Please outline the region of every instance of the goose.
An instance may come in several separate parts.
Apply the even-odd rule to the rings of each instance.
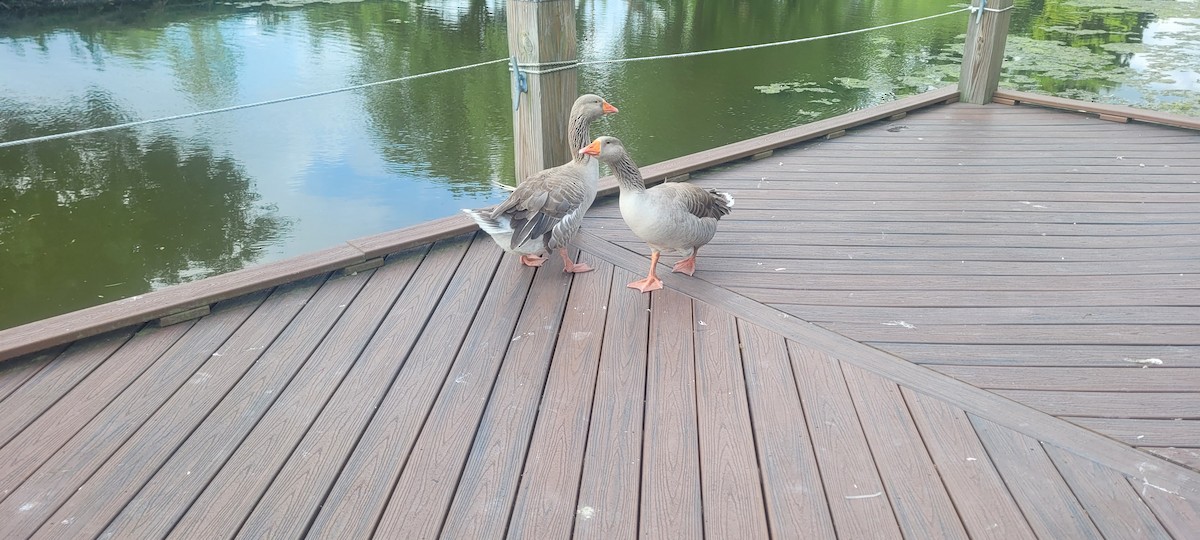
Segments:
[[[684,254],[690,250],[690,255],[674,265],[672,271],[693,275],[698,249],[708,243],[716,233],[718,220],[729,213],[734,205],[734,198],[728,194],[685,183],[666,183],[647,189],[638,167],[632,160],[620,140],[614,137],[601,136],[578,152],[596,157],[611,168],[619,186],[619,206],[622,217],[633,233],[648,244],[652,252],[649,273],[646,278],[629,283],[628,287],[636,289],[644,293],[662,288],[662,283],[656,274],[656,268],[661,252]]]
[[[565,249],[580,229],[584,215],[594,201],[598,189],[599,163],[590,156],[576,153],[576,149],[586,144],[589,139],[589,127],[592,122],[606,114],[615,113],[619,110],[597,95],[585,93],[574,102],[569,118],[568,141],[573,161],[559,166],[543,170],[527,178],[516,187],[505,201],[493,208],[463,209],[505,252],[520,254],[520,262],[526,266],[539,267],[547,260],[542,254],[557,248],[562,258],[565,272],[578,273],[590,271],[589,265],[572,262]]]

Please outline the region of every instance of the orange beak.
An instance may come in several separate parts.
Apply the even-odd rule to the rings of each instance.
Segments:
[[[600,143],[599,138],[591,143],[587,146],[579,150],[579,153],[594,156],[598,156],[600,153]]]
[[[618,109],[614,106],[607,102],[602,100],[602,110],[604,114],[610,114],[617,113]]]

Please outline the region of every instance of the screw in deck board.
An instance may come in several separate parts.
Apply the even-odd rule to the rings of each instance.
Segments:
[[[210,306],[206,304],[201,306],[178,312],[159,318],[156,324],[160,327],[164,327],[194,319],[202,317],[210,314]]]
[[[754,161],[755,160],[760,160],[769,157],[773,155],[773,150],[766,150],[766,151],[755,154],[750,157],[750,160]]]
[[[544,169],[562,164],[570,160],[571,152],[579,149],[567,149],[568,117],[571,105],[578,96],[577,69],[572,68],[545,74],[528,73],[528,91],[520,94],[518,109],[513,113],[516,177],[518,182]],[[507,0],[507,22],[509,54],[516,57],[519,64],[539,64],[577,60],[576,28],[574,4],[571,0],[531,1],[527,0]]]
[[[997,89],[1011,13],[1012,0],[991,0],[986,3],[989,10],[1004,10],[1002,11],[985,11],[980,15],[972,11],[968,17],[968,26],[959,82],[960,101],[972,104],[985,104],[991,102],[994,93]],[[972,0],[972,6],[979,8],[981,0]]]

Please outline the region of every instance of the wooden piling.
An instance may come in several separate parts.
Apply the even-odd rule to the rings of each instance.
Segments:
[[[567,122],[571,105],[578,96],[577,69],[572,68],[545,74],[528,73],[528,92],[520,95],[518,108],[514,113],[514,133],[517,182],[543,169],[569,162],[571,149],[567,148]],[[510,53],[521,64],[543,64],[577,60],[576,29],[573,0],[507,0],[508,41]]]
[[[981,17],[975,12],[970,12],[959,85],[960,101],[975,104],[991,103],[993,94],[997,89],[1011,13],[1012,0],[991,0],[986,3],[986,8]],[[981,0],[972,0],[972,6],[978,8]]]

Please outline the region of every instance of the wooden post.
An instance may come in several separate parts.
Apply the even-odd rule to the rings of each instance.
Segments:
[[[546,74],[528,73],[528,92],[520,95],[518,108],[514,113],[514,140],[516,160],[516,173],[518,182],[545,168],[560,165],[570,160],[570,151],[567,147],[567,127],[569,111],[578,94],[577,69],[573,68]],[[507,0],[508,41],[510,53],[521,64],[538,64],[577,60],[576,29],[573,0]]]
[[[986,4],[986,8],[1005,11],[984,11],[981,18],[977,12],[970,12],[959,85],[960,101],[975,104],[989,103],[997,87],[1003,59],[1013,0],[989,0]],[[980,0],[972,0],[972,6],[979,8]]]

